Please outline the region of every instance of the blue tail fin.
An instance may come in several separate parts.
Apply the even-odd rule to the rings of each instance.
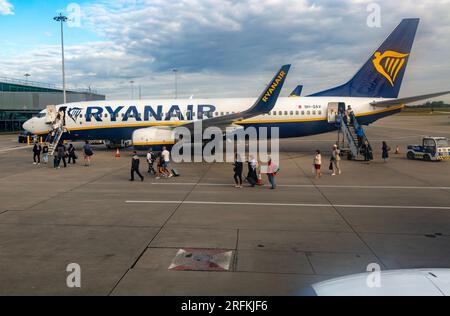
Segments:
[[[311,95],[312,96],[330,96],[353,97],[395,98],[398,97],[416,33],[420,19],[404,19],[374,54],[369,59],[366,63],[350,81],[344,85]]]
[[[303,89],[303,85],[300,85],[298,86],[294,89],[290,95],[290,97],[300,97]]]

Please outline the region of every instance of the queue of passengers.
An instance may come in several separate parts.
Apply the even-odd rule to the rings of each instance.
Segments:
[[[53,156],[53,166],[56,170],[61,168],[61,161],[65,169],[70,164],[76,165],[78,158],[75,147],[72,143],[67,146],[62,141],[57,144]],[[46,166],[49,162],[49,143],[44,143],[41,145],[40,143],[36,142],[33,147],[33,165],[40,165],[42,156],[42,161]],[[94,154],[88,140],[83,147],[85,166],[90,166],[92,157]]]

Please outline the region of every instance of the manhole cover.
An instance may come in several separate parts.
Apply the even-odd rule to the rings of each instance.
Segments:
[[[210,249],[198,249],[186,248],[184,249],[180,249],[171,264],[168,270],[183,271],[229,271],[231,264],[233,252],[228,250]]]

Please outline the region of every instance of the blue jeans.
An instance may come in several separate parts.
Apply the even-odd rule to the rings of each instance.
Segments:
[[[275,176],[271,174],[268,174],[269,181],[272,187],[272,189],[275,189],[276,187]]]

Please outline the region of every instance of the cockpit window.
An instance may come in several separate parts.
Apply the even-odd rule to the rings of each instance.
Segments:
[[[46,116],[46,112],[41,112],[36,116],[39,118],[45,118]]]

